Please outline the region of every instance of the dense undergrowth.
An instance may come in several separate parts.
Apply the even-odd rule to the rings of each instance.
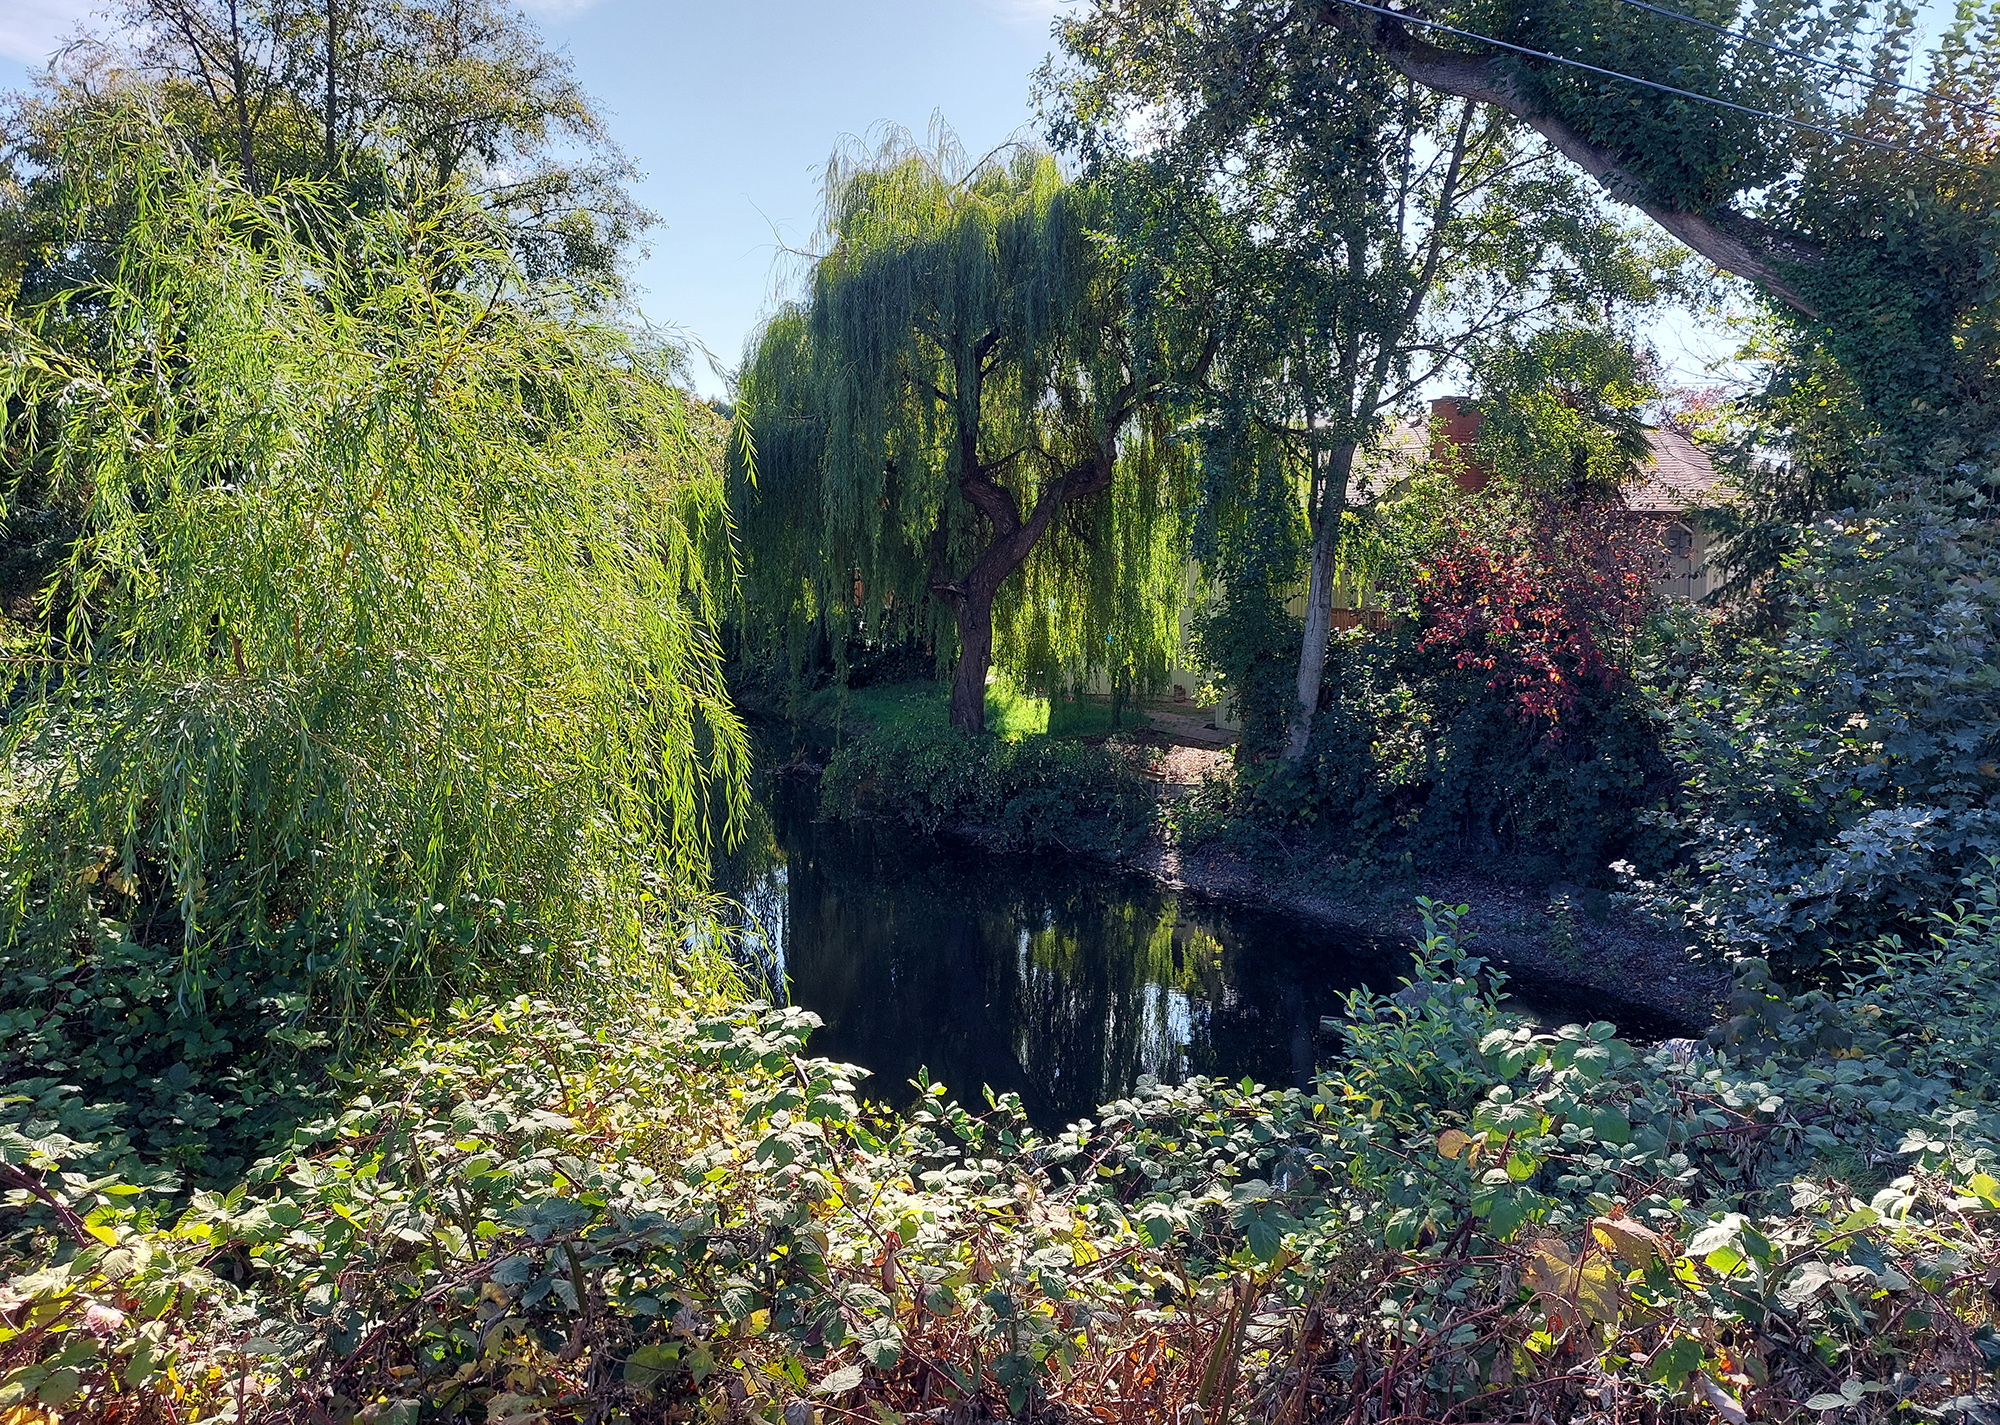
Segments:
[[[1293,863],[1336,863],[1366,873],[1405,862],[1427,870],[1485,865],[1504,857],[1526,881],[1610,884],[1612,863],[1625,859],[1654,869],[1671,861],[1675,839],[1646,818],[1671,804],[1677,793],[1675,770],[1661,744],[1660,721],[1636,686],[1587,687],[1567,711],[1562,738],[1521,717],[1508,699],[1494,695],[1484,671],[1458,668],[1448,650],[1424,647],[1420,626],[1409,620],[1380,631],[1352,630],[1334,635],[1325,684],[1306,757],[1295,767],[1279,761],[1270,744],[1240,748],[1234,782],[1205,788],[1174,817],[1177,834],[1194,844],[1213,840],[1267,856],[1275,841]]]
[[[344,1105],[279,1137],[239,1185],[176,1197],[132,1179],[125,1142],[12,1089],[1,1139],[12,1268],[0,1290],[0,1405],[104,1419],[563,1420],[1009,1418],[1163,1419],[1194,1403],[1214,1420],[1984,1418],[2000,1353],[1990,1281],[2000,1262],[1992,986],[2000,980],[2000,891],[1983,878],[1923,950],[1901,949],[1839,995],[1790,1000],[1746,986],[1731,1048],[1633,1050],[1604,1024],[1540,1034],[1496,1006],[1496,984],[1436,906],[1409,986],[1397,997],[1355,996],[1344,1059],[1308,1092],[1206,1082],[1141,1090],[1054,1137],[1035,1136],[1008,1099],[975,1116],[935,1086],[908,1116],[879,1118],[856,1107],[857,1070],[808,1057],[809,1015],[753,1006],[702,1016],[668,987],[600,1002],[472,1001],[401,1033],[395,1052],[348,1083]]]
[[[1917,470],[1878,470],[1877,500],[1799,529],[1797,547],[1762,588],[1759,612],[1774,632],[1727,620],[1690,620],[1667,649],[1652,677],[1666,716],[1664,729],[1686,792],[1656,822],[1688,851],[1678,867],[1635,887],[1660,911],[1684,920],[1713,953],[1765,955],[1788,976],[1811,976],[1885,934],[1919,937],[1925,918],[1967,872],[2000,852],[2000,546],[1991,502],[2000,464],[1940,458]]]
[[[1112,853],[1134,849],[1153,834],[1159,819],[1158,797],[1143,773],[1149,753],[1141,746],[1046,733],[1062,706],[989,688],[987,732],[971,739],[949,727],[936,684],[921,683],[854,694],[849,709],[829,699],[818,711],[823,724],[839,716],[838,737],[821,780],[821,804],[834,816],[888,816],[928,835],[947,825],[978,831],[1000,849]]]

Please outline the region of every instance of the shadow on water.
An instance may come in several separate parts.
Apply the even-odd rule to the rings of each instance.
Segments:
[[[1056,1128],[1123,1094],[1147,1074],[1171,1083],[1197,1074],[1303,1085],[1335,1043],[1320,1018],[1342,1013],[1342,994],[1362,985],[1393,991],[1409,973],[1408,947],[1270,912],[1218,905],[1164,890],[1149,879],[1084,860],[998,855],[891,825],[816,821],[816,790],[810,782],[780,777],[767,785],[747,842],[717,867],[718,888],[742,904],[746,945],[794,1003],[824,1018],[812,1051],[871,1069],[870,1095],[907,1105],[920,1069],[970,1103],[983,1087],[1018,1093],[1038,1126]],[[1521,1006],[1544,1020],[1607,1018],[1606,1005],[1566,1005],[1559,995],[1520,994]]]

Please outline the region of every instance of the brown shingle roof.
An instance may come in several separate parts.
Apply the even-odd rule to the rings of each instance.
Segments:
[[[1634,513],[1675,514],[1716,499],[1721,478],[1707,455],[1685,437],[1664,428],[1647,429],[1650,454],[1623,492],[1624,505]],[[1387,432],[1377,450],[1356,459],[1356,479],[1349,498],[1359,505],[1369,505],[1419,468],[1429,453],[1429,427],[1415,423],[1400,423]]]
[[[1648,429],[1651,456],[1624,492],[1624,504],[1634,512],[1676,514],[1713,499],[1720,477],[1708,457],[1687,438],[1667,429]]]

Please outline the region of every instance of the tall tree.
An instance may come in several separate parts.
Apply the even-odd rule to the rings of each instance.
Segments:
[[[10,474],[33,462],[80,519],[38,608],[40,647],[16,690],[4,736],[16,787],[34,802],[0,847],[8,881],[0,928],[60,953],[104,866],[114,864],[122,915],[180,943],[190,1003],[211,967],[248,955],[263,973],[324,989],[345,1015],[432,1008],[452,987],[466,931],[516,947],[638,946],[647,894],[692,894],[706,872],[709,827],[741,815],[745,737],[726,695],[715,629],[727,563],[719,442],[711,414],[672,384],[672,368],[616,330],[440,277],[440,267],[488,269],[506,255],[464,243],[477,226],[443,215],[323,213],[327,185],[282,179],[258,195],[160,133],[128,152],[132,208],[109,283],[89,299],[106,316],[81,332],[62,303],[43,303],[24,323],[0,312],[0,399]],[[20,768],[63,766],[28,792]]]
[[[958,650],[950,704],[951,723],[968,734],[983,731],[986,680],[995,658],[995,606],[1038,586],[1040,630],[1074,668],[1103,667],[1116,654],[1118,606],[1144,605],[1142,620],[1170,605],[1180,574],[1178,559],[1132,558],[1176,507],[1162,492],[1180,466],[1165,420],[1174,375],[1201,365],[1205,349],[1194,325],[1132,320],[1131,293],[1145,286],[1097,237],[1108,200],[1104,190],[1066,183],[1050,154],[1021,150],[966,166],[947,144],[928,154],[899,138],[869,162],[836,161],[828,175],[825,249],[812,267],[809,299],[780,313],[759,336],[741,390],[757,450],[756,484],[740,487],[739,512],[754,581],[806,598],[823,627],[945,613]],[[1121,599],[1105,567],[1122,559],[1129,567],[1171,571],[1149,599]]]
[[[1171,80],[1203,108],[1226,105],[1279,116],[1287,103],[1345,107],[1355,98],[1336,85],[1311,86],[1356,53],[1370,56],[1420,88],[1519,119],[1602,188],[1724,271],[1746,279],[1844,369],[1875,424],[1908,446],[1943,432],[1981,442],[2000,440],[2000,276],[1990,259],[2000,215],[2000,170],[1991,162],[2000,66],[2000,8],[1987,0],[1965,3],[1926,55],[1920,53],[1920,7],[1894,0],[1812,4],[1793,0],[1678,0],[1671,6],[1607,0],[1555,5],[1529,0],[1458,0],[1402,10],[1370,0],[1118,0],[1066,24],[1072,52],[1120,56],[1136,72]]]
[[[1656,300],[1661,291],[1658,256],[1606,218],[1594,194],[1503,116],[1444,99],[1338,34],[1306,27],[1271,42],[1215,33],[1213,7],[1103,6],[1062,29],[1070,63],[1044,77],[1058,138],[1101,165],[1133,163],[1164,193],[1166,261],[1214,271],[1227,316],[1209,383],[1211,400],[1243,412],[1235,427],[1285,451],[1295,470],[1309,532],[1306,609],[1284,757],[1304,758],[1321,692],[1357,456],[1384,438],[1393,416],[1483,342],[1565,314],[1604,316],[1621,304]]]
[[[614,305],[622,296],[621,263],[652,218],[628,192],[635,173],[563,57],[549,50],[524,14],[500,0],[124,0],[106,31],[63,53],[28,95],[16,96],[0,129],[0,157],[10,178],[0,225],[0,260],[19,272],[26,293],[70,289],[95,256],[115,249],[126,207],[114,174],[107,173],[82,250],[73,247],[75,185],[83,170],[125,162],[114,127],[138,105],[151,109],[176,142],[261,191],[284,177],[312,177],[337,184],[348,208],[359,215],[383,206],[426,207],[431,196],[462,184],[480,200],[476,207],[443,206],[464,218],[484,221],[507,243],[518,280],[568,288],[584,306]]]

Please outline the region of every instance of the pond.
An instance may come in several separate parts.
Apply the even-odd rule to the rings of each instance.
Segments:
[[[1362,985],[1392,992],[1409,973],[1408,946],[1270,911],[1221,905],[1167,890],[1151,879],[1085,859],[994,854],[949,838],[925,838],[901,825],[818,821],[816,786],[807,778],[770,779],[747,843],[718,867],[718,888],[743,906],[745,946],[772,984],[825,1020],[812,1051],[872,1070],[863,1090],[873,1097],[907,1105],[920,1070],[975,1105],[982,1087],[1016,1092],[1039,1127],[1058,1128],[1128,1091],[1146,1074],[1171,1083],[1196,1074],[1303,1085],[1337,1044],[1338,1034],[1320,1020],[1342,1013],[1342,994]],[[1673,1031],[1602,999],[1512,983],[1519,1006],[1545,1023],[1610,1018],[1641,1037]]]

